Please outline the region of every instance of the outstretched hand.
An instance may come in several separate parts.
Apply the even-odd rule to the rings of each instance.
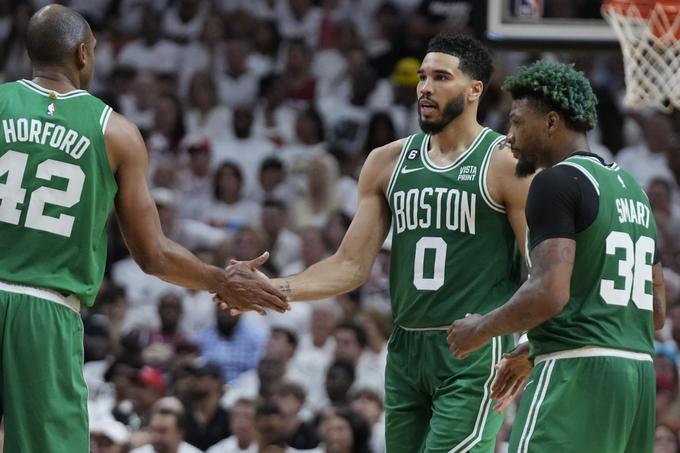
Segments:
[[[258,270],[268,259],[270,253],[266,252],[256,258],[248,261],[241,261],[231,260],[225,271],[227,279],[223,291],[218,292],[213,299],[222,309],[230,309],[232,314],[254,311],[262,315],[266,314],[265,309],[269,308],[282,313],[290,309],[287,298],[283,293],[271,285],[268,278]]]
[[[498,400],[496,405],[492,410],[500,414],[514,399],[523,389],[532,370],[532,365],[528,358],[529,350],[529,342],[519,345],[510,352],[503,355],[501,361],[495,365],[497,371],[492,386],[491,395],[493,399]]]

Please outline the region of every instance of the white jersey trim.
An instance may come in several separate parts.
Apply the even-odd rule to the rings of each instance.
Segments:
[[[592,184],[598,196],[600,195],[599,184],[596,180],[585,168],[580,165],[576,163],[564,161],[557,164],[558,165],[565,165],[570,166],[577,169],[583,173],[588,179]]]
[[[480,180],[479,178],[480,191],[485,202],[490,208],[501,213],[505,214],[506,210],[504,206],[494,201],[488,188],[487,179],[488,170],[491,157],[496,147],[506,137],[501,135],[491,144],[482,162]]]
[[[422,162],[428,170],[439,173],[449,171],[461,165],[474,150],[490,130],[491,129],[484,127],[470,145],[455,161],[448,165],[444,166],[439,166],[430,160],[427,151],[427,147],[424,147],[424,151],[422,153]],[[428,134],[423,142],[429,144],[431,136]]]
[[[401,150],[400,155],[394,168],[389,181],[386,194],[389,203],[392,191],[394,186],[396,182],[397,176],[401,166],[405,158],[411,143],[415,137],[415,134],[406,138]]]

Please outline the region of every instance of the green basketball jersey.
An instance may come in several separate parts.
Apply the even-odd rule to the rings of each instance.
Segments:
[[[646,194],[634,178],[614,164],[605,165],[595,157],[576,155],[568,158],[557,165],[567,165],[577,168],[591,181],[599,196],[598,213],[593,223],[583,231],[576,234],[576,251],[570,287],[570,299],[560,314],[529,332],[532,356],[587,346],[599,346],[654,354],[653,338],[654,334],[653,321],[652,273],[656,239],[656,225]]]
[[[65,294],[76,294],[85,305],[91,305],[99,288],[104,270],[107,247],[106,225],[117,187],[105,150],[104,131],[112,109],[82,89],[60,94],[45,89],[30,81],[23,80],[0,85],[0,251],[0,280],[30,286],[49,288]]]
[[[428,157],[429,135],[418,133],[407,138],[389,184],[387,194],[392,214],[392,236],[390,288],[393,317],[398,325],[409,328],[427,328],[443,326],[470,313],[486,313],[505,303],[518,287],[519,256],[514,235],[503,207],[491,200],[486,183],[489,161],[494,148],[504,137],[486,127],[465,152],[451,166],[437,167]]]

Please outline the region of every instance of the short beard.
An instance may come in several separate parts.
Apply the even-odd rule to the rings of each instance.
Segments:
[[[442,111],[442,118],[437,121],[423,120],[422,116],[419,111],[418,119],[420,127],[424,132],[433,135],[435,135],[442,131],[445,127],[461,114],[463,113],[465,106],[465,97],[463,92],[459,96],[447,102]],[[420,108],[419,102],[417,107]]]
[[[515,168],[515,175],[520,178],[528,177],[528,176],[532,175],[536,172],[537,168],[536,163],[524,160],[520,157]]]

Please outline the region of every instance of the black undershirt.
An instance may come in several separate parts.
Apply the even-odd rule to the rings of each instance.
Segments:
[[[579,169],[566,165],[557,165],[546,169],[537,174],[530,187],[527,199],[526,210],[526,217],[530,232],[530,251],[545,239],[560,238],[575,239],[577,234],[589,227],[596,219],[599,207],[599,197],[592,183]],[[600,157],[591,153],[579,152],[573,154],[595,157],[604,163]],[[655,265],[659,260],[660,254],[656,250],[654,261]]]

